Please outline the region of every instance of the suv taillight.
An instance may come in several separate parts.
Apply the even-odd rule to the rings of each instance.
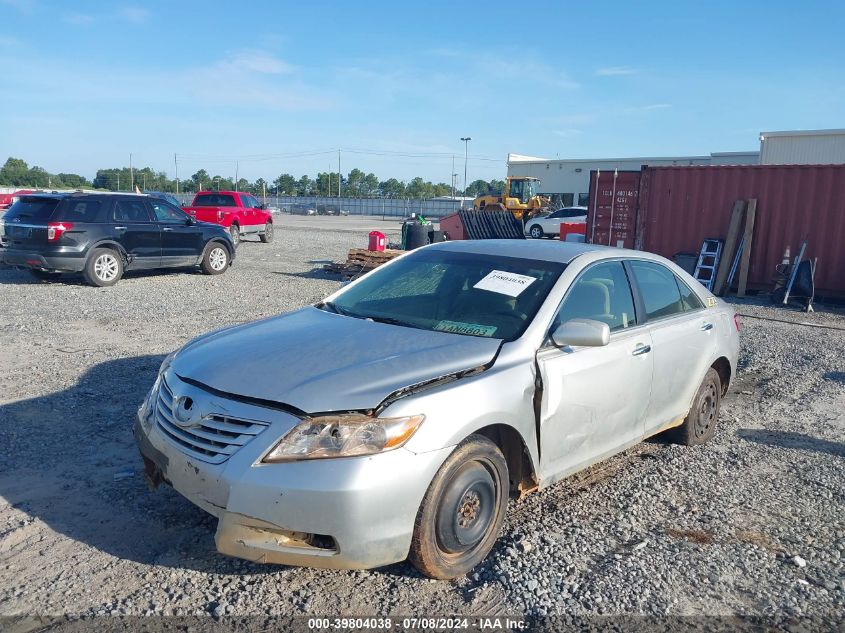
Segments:
[[[733,318],[736,330],[739,332],[741,327],[740,315],[735,313]]]
[[[49,222],[47,229],[47,234],[48,242],[53,242],[58,241],[65,232],[73,228],[73,224],[68,222]]]

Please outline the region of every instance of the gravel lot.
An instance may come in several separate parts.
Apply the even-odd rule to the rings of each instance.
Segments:
[[[303,615],[613,615],[755,615],[827,629],[839,627],[845,614],[845,313],[822,306],[811,316],[750,300],[736,307],[743,313],[839,327],[824,329],[745,318],[740,376],[724,405],[716,439],[705,447],[687,448],[652,440],[510,507],[504,533],[488,560],[470,576],[452,583],[425,580],[408,563],[368,572],[328,571],[256,565],[220,556],[213,548],[214,520],[170,489],[148,492],[131,432],[132,419],[164,355],[206,330],[286,311],[314,302],[338,286],[339,281],[314,271],[327,261],[344,259],[347,248],[366,246],[366,232],[375,227],[397,240],[398,223],[356,218],[284,218],[275,243],[243,242],[234,267],[224,275],[210,278],[197,272],[135,273],[108,290],[88,287],[79,280],[36,282],[25,271],[0,270],[0,615],[46,614]]]

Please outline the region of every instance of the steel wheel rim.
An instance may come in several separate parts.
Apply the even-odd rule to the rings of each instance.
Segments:
[[[698,414],[696,418],[695,433],[698,438],[706,434],[715,422],[717,412],[718,396],[715,384],[711,381],[707,386],[705,392],[701,398],[699,404]]]
[[[94,261],[94,270],[95,274],[100,280],[108,282],[113,280],[117,277],[118,271],[118,264],[117,260],[114,256],[107,254],[102,254]]]
[[[209,263],[212,269],[216,271],[222,270],[225,266],[226,262],[226,255],[222,248],[216,247],[210,252],[209,257]]]
[[[265,234],[267,238],[272,238],[273,234],[273,227],[271,223],[267,223],[265,230]]]
[[[485,538],[494,524],[498,513],[499,492],[492,470],[492,466],[477,460],[469,463],[456,474],[444,495],[437,513],[435,523],[435,532],[439,546],[444,551],[453,555],[463,555],[475,549]]]

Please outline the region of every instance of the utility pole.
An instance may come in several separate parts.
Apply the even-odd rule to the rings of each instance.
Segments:
[[[467,173],[468,151],[468,142],[472,140],[471,137],[461,137],[461,141],[465,142],[465,162],[464,181],[463,196],[462,194],[461,208],[463,208],[464,204],[463,198],[466,197],[467,187]]]
[[[452,178],[451,182],[452,186],[452,198],[454,201],[455,193],[455,171],[454,173],[455,165],[455,157],[453,153],[452,158]]]
[[[178,195],[179,191],[179,187],[178,168],[177,155],[178,154],[174,153],[175,176],[176,186],[176,192]]]
[[[236,161],[235,182],[235,191],[238,191],[238,183],[239,167],[239,163],[240,162]]]
[[[120,191],[120,176],[118,171],[117,176],[117,191]]]
[[[338,173],[339,177],[338,188],[338,202],[340,207],[341,188],[342,184],[341,159],[341,150],[339,147],[338,152]]]
[[[130,178],[130,190],[131,192],[134,188],[134,173],[132,163],[132,153],[130,153],[129,156]]]

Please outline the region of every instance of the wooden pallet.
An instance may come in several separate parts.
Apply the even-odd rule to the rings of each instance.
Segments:
[[[341,263],[337,262],[325,265],[324,270],[328,272],[340,275],[343,280],[349,280],[372,270],[403,253],[403,250],[391,249],[387,249],[384,251],[370,251],[366,249],[355,248],[357,249],[350,249],[346,262]]]

